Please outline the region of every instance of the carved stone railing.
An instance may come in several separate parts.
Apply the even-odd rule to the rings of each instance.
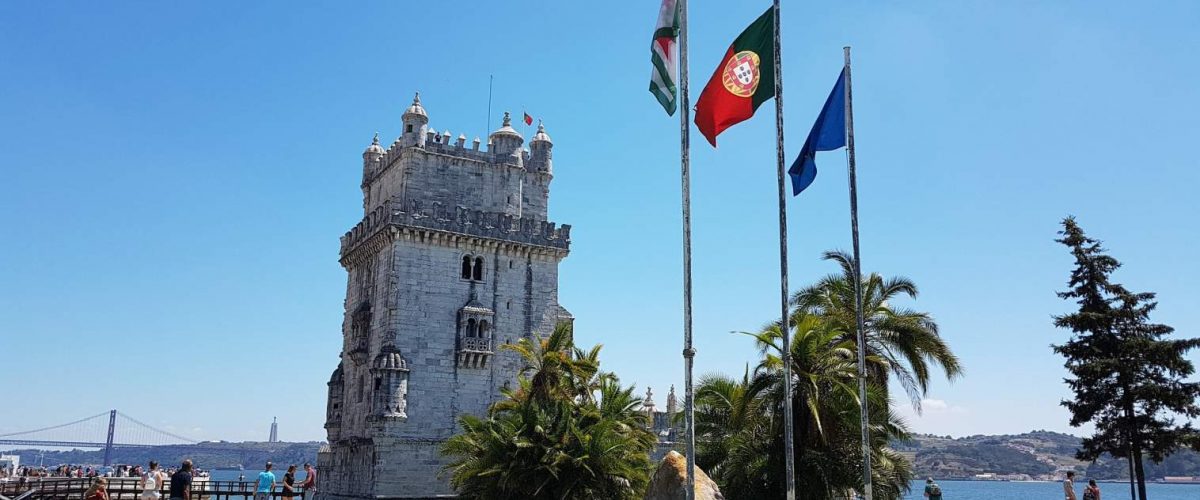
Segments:
[[[462,339],[461,350],[468,351],[486,352],[490,353],[493,352],[492,343],[492,339],[481,337],[464,337]]]
[[[493,354],[493,339],[484,337],[460,337],[459,348],[457,354],[457,363],[460,368],[486,368],[488,362]]]

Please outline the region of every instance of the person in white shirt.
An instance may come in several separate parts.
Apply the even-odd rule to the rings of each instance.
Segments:
[[[140,484],[142,491],[140,496],[141,500],[158,500],[160,497],[160,490],[163,484],[165,476],[162,471],[158,468],[158,463],[155,461],[149,461],[149,471],[142,474]]]
[[[1077,498],[1074,490],[1073,481],[1075,475],[1074,471],[1068,471],[1066,474],[1066,478],[1063,483],[1064,494],[1065,496],[1065,500],[1077,500]]]

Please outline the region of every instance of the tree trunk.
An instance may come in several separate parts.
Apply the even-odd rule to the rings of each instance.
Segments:
[[[1135,464],[1134,462],[1137,478],[1137,482],[1139,497],[1140,500],[1146,500],[1147,496],[1144,470],[1142,460],[1142,454],[1140,448],[1140,443],[1135,441],[1134,451],[1135,459]]]
[[[1129,481],[1131,500],[1137,500],[1136,493],[1136,476],[1134,468],[1134,460],[1132,442],[1127,439],[1127,448],[1128,450],[1127,459],[1129,467]]]

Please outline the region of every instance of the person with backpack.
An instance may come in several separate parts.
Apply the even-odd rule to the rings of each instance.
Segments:
[[[1100,500],[1101,498],[1100,491],[1094,479],[1089,479],[1088,485],[1085,487],[1083,495],[1083,500]]]
[[[142,491],[140,496],[141,500],[158,500],[161,496],[160,491],[166,478],[164,474],[159,470],[157,461],[149,461],[149,470],[142,475],[140,484]]]
[[[924,491],[924,496],[930,500],[942,500],[942,492],[939,485],[931,478],[927,478],[926,485]]]

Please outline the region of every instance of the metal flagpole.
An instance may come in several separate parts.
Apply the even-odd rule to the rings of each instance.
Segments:
[[[690,146],[689,142],[690,124],[690,106],[688,88],[688,30],[687,26],[688,12],[687,0],[680,0],[680,42],[678,46],[681,106],[680,105],[682,214],[684,266],[683,271],[684,307],[684,346],[683,353],[685,368],[685,407],[687,482],[686,500],[695,500],[695,441],[694,418],[693,364],[695,353],[692,340],[691,226],[690,211]]]
[[[854,144],[850,46],[844,48],[845,68],[845,119],[851,217],[854,270],[854,286],[857,329],[857,345],[860,409],[860,418],[863,461],[863,499],[871,500],[873,496],[871,465],[871,444],[869,438],[869,408],[867,396],[865,332],[862,299],[861,267],[858,222],[855,153]]]
[[[777,156],[777,172],[780,268],[780,298],[781,316],[780,329],[782,336],[782,357],[784,368],[784,438],[786,489],[786,500],[795,500],[792,380],[792,369],[790,355],[790,327],[788,273],[787,223],[786,214],[785,169],[783,121],[783,84],[781,64],[780,13],[780,0],[774,0],[773,6],[774,12],[774,60]]]

